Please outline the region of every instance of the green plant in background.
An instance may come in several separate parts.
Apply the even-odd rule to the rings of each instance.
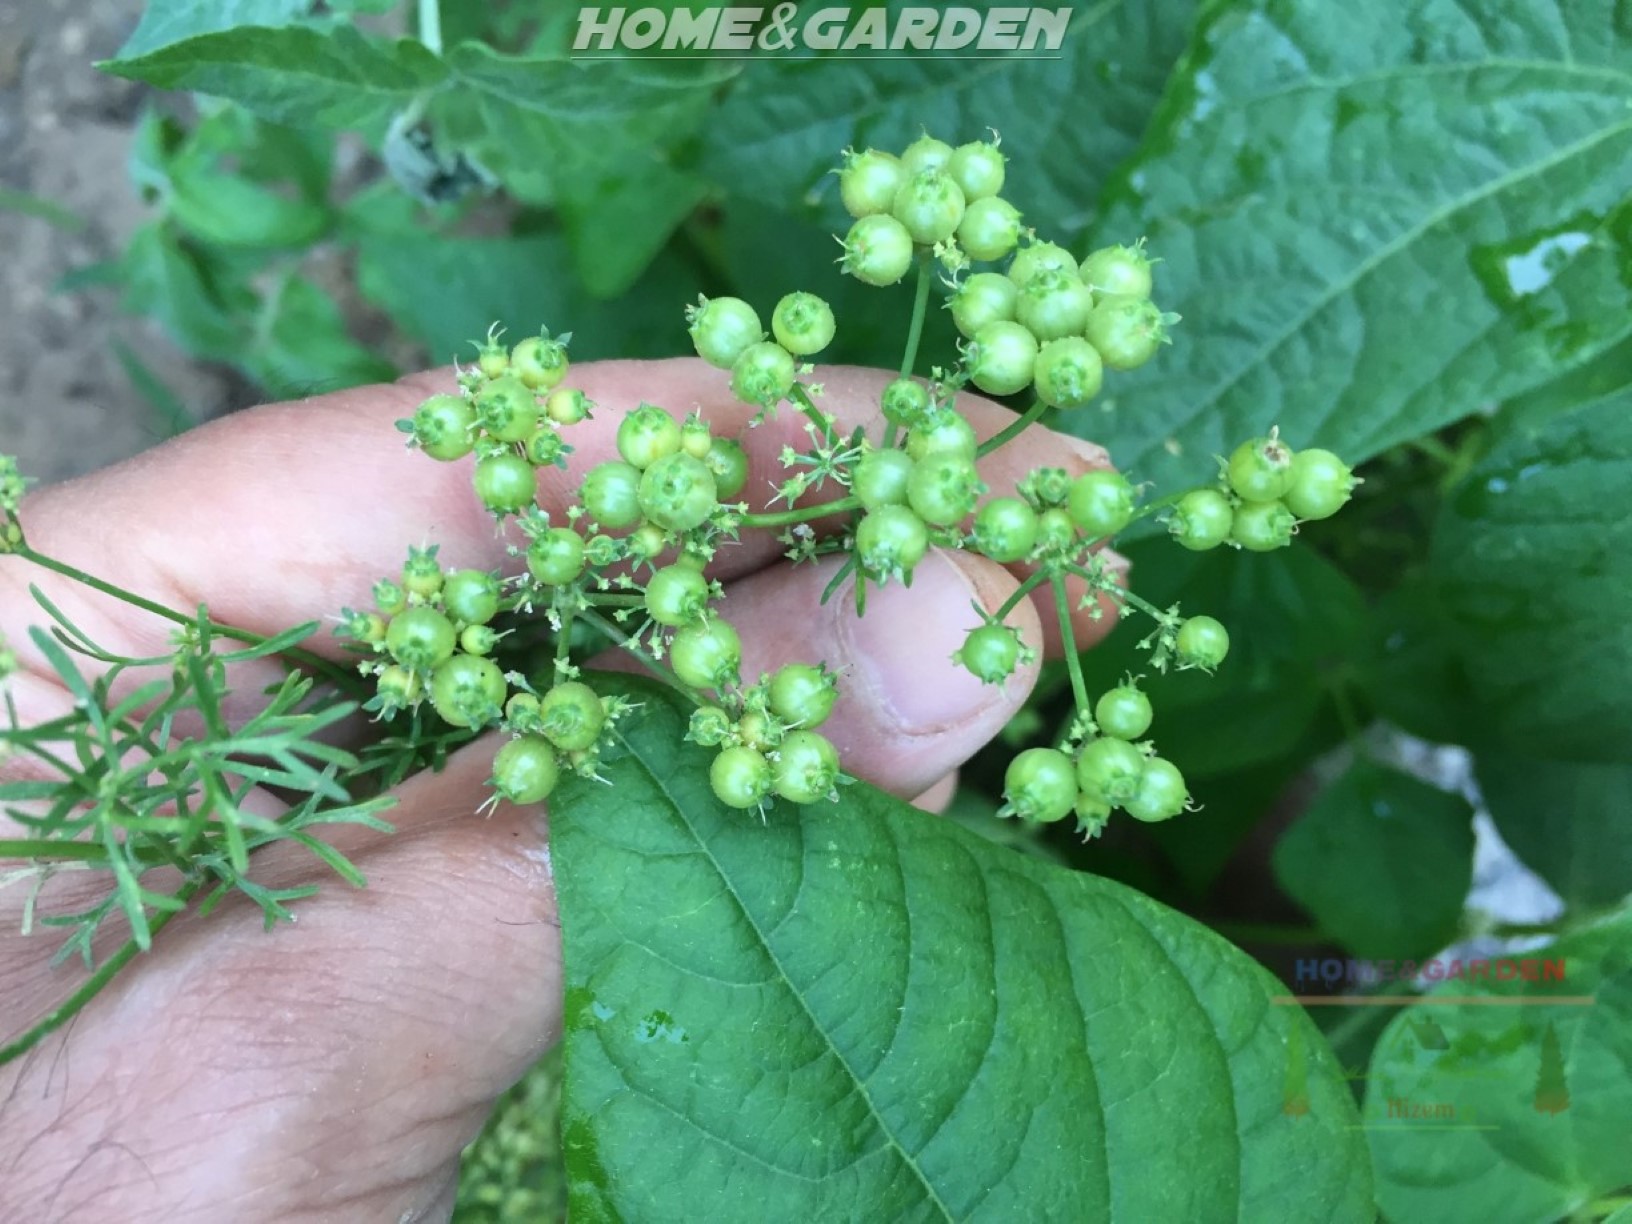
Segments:
[[[1291,832],[1274,869],[1326,937],[1356,955],[1419,956],[1488,919],[1463,912],[1471,866],[1470,807],[1367,757],[1376,722],[1469,750],[1496,828],[1563,900],[1571,988],[1598,1001],[1555,1025],[1572,1110],[1624,1136],[1632,1108],[1615,1075],[1590,1070],[1623,1040],[1626,969],[1613,913],[1632,887],[1624,616],[1630,540],[1619,508],[1632,481],[1632,255],[1632,36],[1619,5],[1387,3],[1339,11],[1255,0],[1126,4],[1075,11],[1058,59],[859,59],[804,50],[737,61],[572,60],[572,6],[391,5],[219,4],[154,4],[110,71],[214,99],[189,123],[146,121],[133,172],[161,213],[112,270],[131,309],[158,319],[190,352],[236,363],[275,395],[381,377],[371,349],[346,338],[341,299],[364,298],[432,360],[465,359],[491,320],[572,322],[574,359],[672,354],[685,343],[672,321],[701,292],[769,306],[793,283],[828,303],[842,324],[822,359],[895,366],[899,333],[864,321],[907,313],[913,290],[870,290],[832,264],[828,234],[849,229],[833,149],[906,148],[924,127],[972,134],[990,124],[1017,150],[1003,195],[1025,205],[1024,221],[1079,258],[1141,233],[1160,254],[1162,304],[1183,315],[1183,342],[1050,424],[1105,443],[1135,483],[1196,490],[1219,477],[1214,457],[1276,425],[1297,444],[1367,461],[1352,506],[1300,531],[1299,547],[1249,557],[1175,548],[1151,529],[1167,519],[1183,541],[1209,541],[1225,518],[1206,494],[1132,523],[1122,539],[1144,601],[1207,608],[1229,627],[1230,659],[1214,680],[1149,673],[1139,685],[1202,813],[1157,825],[1116,822],[1086,848],[1049,831],[1017,842],[1201,915],[1217,912],[1219,878],[1291,778],[1345,743],[1359,754]],[[1481,1124],[1514,1127],[1541,1162],[1423,1137],[1369,1133],[1383,1214],[1397,1220],[1589,1217],[1627,1178],[1610,1139],[1536,1132],[1534,1045],[1478,1090]],[[1049,668],[1005,752],[972,763],[958,809],[974,828],[993,828],[1008,756],[1068,730],[1081,705],[1071,668]],[[1385,1032],[1339,1019],[1330,1035],[1346,1065],[1370,1059],[1373,1080],[1423,1074],[1407,1052],[1408,1012]],[[958,327],[983,300],[970,274],[954,296],[933,285],[919,348],[930,366],[953,368]],[[1081,690],[1104,695],[1143,667],[1139,631],[1125,627],[1080,661]],[[565,1148],[581,1182],[634,1175],[602,1138],[568,1124]],[[1286,1065],[1251,1075],[1279,1116]],[[742,862],[775,852],[776,822],[741,844]],[[1243,533],[1277,540],[1276,514],[1255,510]],[[1083,875],[1071,896],[1097,905],[1113,886]],[[1310,1037],[1311,1114],[1321,1117],[1321,1060]],[[378,151],[398,181],[356,168],[363,147]],[[644,690],[640,723],[681,717]],[[436,756],[428,742],[381,766],[400,770]],[[582,1025],[596,1023],[593,995],[574,995]],[[685,1054],[684,1044],[653,1042],[645,1056]],[[719,861],[741,870],[728,837]]]

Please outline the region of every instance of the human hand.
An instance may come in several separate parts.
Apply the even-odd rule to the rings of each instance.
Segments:
[[[0,1072],[0,1219],[410,1219],[448,1214],[460,1155],[493,1102],[560,1034],[560,946],[542,810],[501,805],[491,817],[475,815],[497,742],[489,735],[397,789],[393,836],[344,827],[334,839],[369,877],[363,893],[332,882],[296,907],[297,924],[265,934],[258,908],[229,899],[206,922],[183,916],[70,1025]],[[448,565],[516,568],[469,486],[469,463],[437,464],[404,449],[390,423],[451,382],[445,371],[240,414],[197,430],[115,468],[30,496],[21,515],[33,546],[175,609],[207,604],[214,619],[265,635],[366,602],[374,581],[399,569],[405,539],[438,543]],[[745,676],[794,660],[825,660],[840,673],[841,701],[827,726],[848,771],[932,808],[949,798],[958,765],[996,734],[1023,702],[1037,678],[1033,663],[1002,686],[983,686],[948,660],[974,622],[970,600],[994,610],[1017,586],[1009,570],[969,553],[933,553],[918,568],[910,594],[897,583],[871,593],[861,621],[844,595],[818,606],[833,563],[793,567],[763,532],[723,552],[710,572],[728,585],[725,612],[743,635]],[[545,471],[539,502],[552,512],[567,505],[583,470],[613,455],[616,421],[644,397],[681,413],[698,404],[719,434],[738,434],[751,411],[728,400],[721,375],[696,360],[575,366],[575,381],[602,407],[594,421],[572,429],[571,473]],[[49,718],[70,703],[24,635],[38,615],[26,589],[32,581],[109,647],[136,655],[165,652],[169,624],[0,557],[0,630],[23,664],[11,687],[24,721]],[[17,1035],[76,985],[72,969],[47,966],[56,945],[48,933],[18,934],[22,897],[0,891],[0,1042]],[[1107,462],[1098,447],[1036,429],[982,462],[987,483],[1000,492],[1039,463],[1084,470]],[[825,401],[843,429],[873,423],[885,374],[824,368]],[[803,442],[796,413],[743,433],[752,469],[746,496],[760,509],[782,445]],[[312,863],[274,846],[255,859],[258,882],[288,887],[318,877]],[[1026,602],[1009,618],[1028,642],[1059,649],[1051,595],[1043,612]],[[87,880],[57,876],[39,901],[45,913],[93,900]],[[984,438],[1013,418],[1001,407],[963,396],[959,405]],[[1114,621],[1078,613],[1077,642],[1096,642]],[[244,669],[235,714],[253,709],[260,671]],[[339,659],[342,645],[326,635],[309,645]]]

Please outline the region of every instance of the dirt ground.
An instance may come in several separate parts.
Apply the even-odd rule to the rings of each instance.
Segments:
[[[113,347],[122,340],[175,392],[195,420],[244,404],[253,394],[229,371],[204,367],[185,358],[150,324],[121,315],[115,289],[99,288],[63,293],[54,288],[64,274],[118,254],[147,212],[126,178],[125,165],[134,120],[147,94],[145,87],[96,72],[92,62],[112,55],[137,22],[142,0],[5,0],[0,5],[0,191],[25,193],[50,201],[83,220],[83,228],[72,230],[0,207],[0,453],[16,454],[26,474],[53,481],[107,465],[152,444],[164,433],[154,411],[127,378]]]

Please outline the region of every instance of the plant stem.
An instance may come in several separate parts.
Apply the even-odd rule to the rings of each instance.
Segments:
[[[904,378],[910,376],[915,366],[926,316],[931,277],[929,255],[919,255],[914,307],[900,370],[900,376]]]
[[[993,615],[992,620],[996,622],[1002,622],[1022,600],[1050,577],[1045,570],[1039,569],[1022,583],[1000,607]]]
[[[1070,616],[1071,608],[1063,577],[1056,573],[1050,576],[1058,617],[1063,650],[1076,706],[1079,713],[1087,716],[1091,710]]]
[[[1069,572],[1086,580],[1092,589],[1110,594],[1115,598],[1149,615],[1160,622],[1167,620],[1167,614],[1153,604],[1127,589],[1094,574],[1082,566],[1072,565],[1067,567]]]
[[[107,858],[107,848],[92,842],[74,841],[58,841],[46,839],[15,839],[11,840],[0,840],[0,858],[73,861],[95,861]]]
[[[0,1049],[0,1066],[7,1064],[32,1048],[45,1037],[73,1018],[140,950],[134,938],[126,942],[95,971],[66,1001],[17,1039]],[[204,884],[200,878],[185,883],[171,895],[183,908],[159,911],[149,922],[150,939],[158,934],[192,899]]]
[[[905,378],[911,375],[916,364],[927,310],[931,278],[929,255],[919,255],[914,307],[900,369],[900,377]],[[884,441],[885,448],[893,447],[897,442],[898,430],[896,422],[887,422]]]
[[[837,444],[837,437],[831,421],[817,407],[802,384],[796,383],[788,395],[817,429],[825,446],[832,447]]]
[[[750,513],[740,516],[741,525],[750,528],[769,528],[789,525],[860,508],[859,498],[847,497],[812,507],[796,508],[780,512]]]
[[[998,433],[979,445],[977,449],[977,458],[982,458],[1003,446],[1023,432],[1042,417],[1047,410],[1047,406],[1038,401]]]
[[[1148,516],[1174,505],[1184,497],[1198,489],[1211,488],[1216,486],[1210,485],[1203,485],[1169,494],[1154,501],[1142,505],[1137,508],[1131,521],[1137,521]]]
[[[613,623],[592,610],[580,610],[578,615],[613,642],[626,650],[654,675],[697,705],[705,704],[704,700],[686,685],[669,669],[650,656],[645,650],[634,644],[632,638]]]
[[[421,43],[434,54],[442,54],[442,39],[439,0],[418,0],[418,32]]]
[[[190,626],[195,623],[195,618],[166,607],[85,572],[25,545],[13,554],[98,592],[179,625]],[[355,679],[351,672],[309,651],[297,647],[283,652],[285,657],[323,675],[343,689],[350,689]],[[206,622],[212,632],[227,639],[253,646],[259,645],[266,640],[264,636],[230,626],[211,619]]]

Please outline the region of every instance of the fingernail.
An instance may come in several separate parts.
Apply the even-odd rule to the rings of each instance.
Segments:
[[[1107,568],[1118,574],[1121,578],[1126,579],[1131,570],[1131,562],[1129,558],[1112,548],[1106,547],[1099,550],[1097,554]]]
[[[868,590],[865,616],[855,617],[853,604],[835,600],[840,618],[839,634],[858,683],[865,688],[874,705],[905,734],[920,735],[959,727],[1003,699],[1000,687],[985,685],[950,659],[980,621],[971,603],[987,604],[965,570],[938,549],[933,549],[916,568],[910,590],[897,582]]]

